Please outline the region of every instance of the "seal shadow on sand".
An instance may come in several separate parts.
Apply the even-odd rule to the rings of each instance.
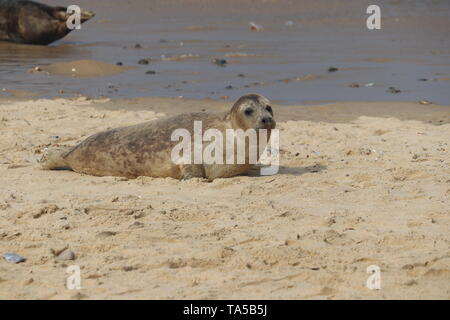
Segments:
[[[274,176],[282,174],[298,176],[300,176],[307,173],[315,173],[320,172],[327,169],[327,166],[326,166],[318,164],[315,165],[303,167],[292,167],[284,166],[280,165],[278,171]],[[253,168],[246,174],[247,176],[256,177],[268,177],[260,175],[260,170],[261,166],[256,166],[258,167]]]
[[[317,173],[327,169],[327,166],[317,164],[312,166],[300,167],[295,167],[279,166],[279,171],[273,176],[280,175],[289,175],[300,176],[307,173]],[[260,177],[268,177],[260,174],[261,166],[257,166],[249,170],[246,174],[242,174],[241,176]],[[63,171],[70,171],[75,172],[68,168],[57,168],[52,170]]]

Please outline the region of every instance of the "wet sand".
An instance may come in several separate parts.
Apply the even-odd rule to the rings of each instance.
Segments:
[[[281,133],[281,166],[278,175],[261,177],[252,174],[208,183],[199,179],[184,181],[143,177],[131,180],[115,177],[94,177],[67,171],[40,171],[33,164],[43,148],[53,144],[74,144],[99,130],[151,120],[184,110],[227,110],[229,102],[219,101],[155,98],[114,101],[108,99],[94,100],[82,97],[74,99],[0,101],[0,253],[12,252],[27,258],[26,262],[15,265],[0,259],[0,299],[304,299],[366,298],[371,299],[449,299],[450,260],[449,243],[450,174],[448,106],[387,102],[309,106],[274,106]],[[65,288],[66,268],[71,265],[81,266],[82,290],[72,291]],[[377,264],[381,269],[381,290],[368,290],[366,268]],[[52,253],[67,247],[75,253],[75,260],[61,261]]]
[[[248,0],[218,1],[179,0],[155,1],[133,0],[124,5],[120,0],[95,1],[79,0],[80,5],[96,12],[96,17],[63,39],[48,47],[24,46],[0,44],[0,89],[30,91],[42,97],[66,97],[79,94],[97,97],[105,96],[117,99],[124,99],[147,96],[202,98],[220,99],[223,95],[234,99],[247,92],[261,90],[273,100],[286,104],[316,104],[321,101],[417,101],[425,99],[441,104],[450,105],[449,83],[440,79],[450,78],[450,34],[445,31],[450,29],[450,3],[446,1],[378,1],[382,11],[382,29],[374,31],[366,28],[366,3],[354,0],[345,1],[329,0],[312,1],[302,0],[252,1]],[[80,78],[71,74],[49,76],[44,73],[28,73],[32,68],[86,59],[114,65],[119,62],[134,69],[109,75],[99,72],[96,77]],[[248,26],[251,21],[262,26],[262,32],[252,32]],[[211,62],[215,59],[225,59],[228,63],[222,67]],[[50,4],[73,4],[65,1],[44,1]],[[141,59],[150,59],[147,65],[138,64]],[[390,86],[400,91],[394,94],[389,91]],[[338,72],[327,72],[330,67],[338,68]]]
[[[124,72],[127,70],[132,69],[132,67],[127,67],[119,66],[92,60],[77,60],[79,61],[74,61],[58,63],[51,64],[43,67],[38,67],[32,70],[32,72],[37,73],[43,72],[49,75],[59,75],[71,77],[100,77],[119,73]]]

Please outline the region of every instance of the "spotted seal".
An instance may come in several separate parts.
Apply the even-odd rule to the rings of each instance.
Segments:
[[[250,129],[266,129],[267,136],[260,139],[258,134],[258,158],[269,140],[271,131],[276,126],[272,108],[268,99],[260,95],[254,94],[249,94],[241,97],[235,102],[230,111],[224,114],[216,114],[205,112],[182,114],[177,116],[155,120],[131,126],[113,129],[95,134],[73,147],[61,147],[47,150],[40,161],[41,169],[70,169],[76,172],[98,176],[121,176],[131,178],[140,176],[163,177],[170,177],[178,179],[186,179],[196,177],[212,180],[216,178],[230,177],[242,174],[254,167],[255,163],[250,161],[248,147],[250,143],[249,137],[243,137],[246,148],[245,162],[239,162],[235,156],[233,162],[226,162],[224,150],[224,161],[210,164],[204,163],[174,163],[172,151],[178,142],[173,140],[172,133],[179,128],[185,130],[190,136],[194,136],[195,122],[200,121],[205,132],[209,129],[215,129],[222,134],[225,140],[227,129],[239,130],[246,132]]]
[[[67,7],[54,7],[32,1],[18,0],[0,0],[0,41],[19,43],[25,44],[46,45],[64,37],[73,30],[68,28],[66,22],[70,15],[67,12]],[[80,21],[82,24],[92,18],[95,14],[91,11],[81,10]]]

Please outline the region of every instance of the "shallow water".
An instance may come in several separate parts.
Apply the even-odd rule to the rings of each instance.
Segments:
[[[382,30],[370,30],[366,28],[366,5],[359,1],[228,1],[179,1],[173,0],[163,1],[71,1],[44,1],[49,4],[77,4],[96,13],[96,17],[63,39],[47,47],[4,44],[0,44],[0,88],[5,88],[4,95],[17,90],[35,93],[47,97],[78,94],[119,98],[143,96],[182,96],[192,98],[235,98],[244,93],[257,92],[281,103],[321,103],[329,101],[414,101],[426,99],[441,104],[450,104],[450,1],[381,1]],[[58,76],[27,72],[32,68],[58,62],[83,59],[99,60],[113,64],[119,62],[137,68],[115,75],[89,78]],[[261,32],[250,32],[248,23],[252,21],[264,27]],[[222,68],[211,62],[216,58],[226,59],[229,63]],[[149,65],[139,65],[138,60],[150,57]],[[182,55],[194,55],[186,59],[169,59]],[[402,91],[395,94],[388,91],[389,86]],[[328,67],[338,67],[338,72],[328,72]],[[152,69],[157,74],[145,74]],[[134,48],[137,43],[141,45],[140,49]],[[292,25],[286,25],[286,21],[292,21]],[[359,87],[350,87],[355,82]],[[424,78],[431,81],[417,81]]]

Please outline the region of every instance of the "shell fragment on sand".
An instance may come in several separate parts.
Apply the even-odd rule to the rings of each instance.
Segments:
[[[25,258],[13,253],[6,253],[2,255],[5,260],[11,263],[17,264],[18,263],[25,262],[26,260],[26,258]]]

